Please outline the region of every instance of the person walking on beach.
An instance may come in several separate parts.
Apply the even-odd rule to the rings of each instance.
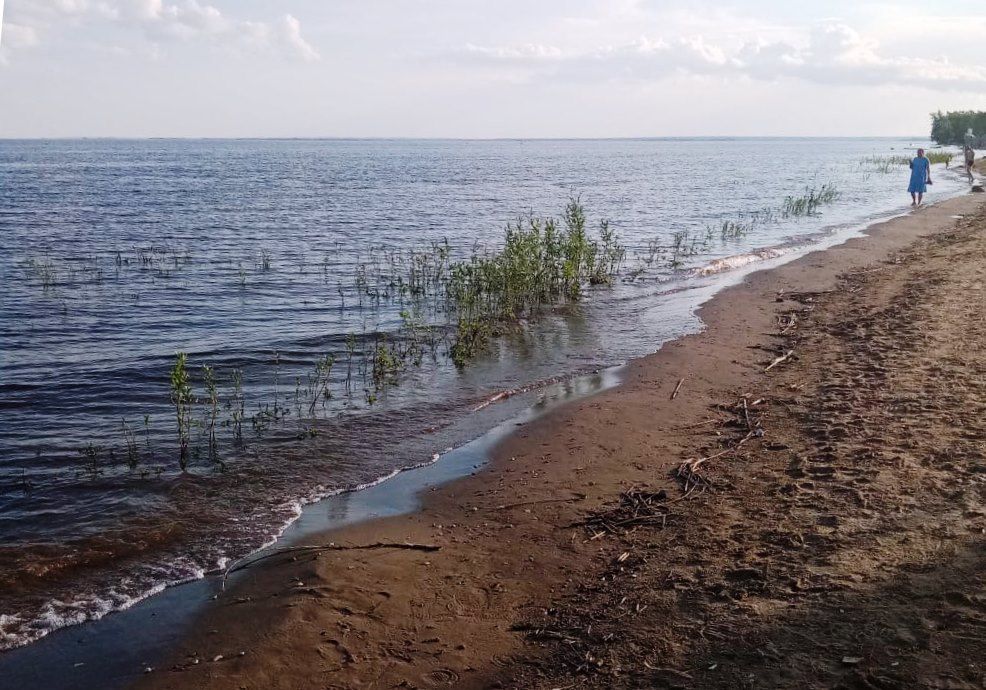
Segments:
[[[964,157],[967,174],[970,184],[974,179],[972,170],[974,166],[975,158],[975,152],[971,145],[966,144],[964,151]]]
[[[930,173],[930,162],[925,156],[925,150],[922,148],[917,150],[917,156],[910,161],[911,176],[908,190],[912,198],[912,206],[920,206],[923,200],[923,196],[927,190],[927,185],[932,184]]]

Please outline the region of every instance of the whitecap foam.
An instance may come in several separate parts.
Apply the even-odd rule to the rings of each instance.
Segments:
[[[713,275],[745,267],[751,264],[781,257],[791,251],[792,247],[769,247],[741,254],[715,259],[702,266],[692,269],[691,274],[694,278]]]
[[[240,557],[234,558],[224,552],[216,555],[212,567],[204,566],[187,557],[179,557],[167,563],[146,563],[138,566],[138,572],[117,582],[116,586],[89,594],[82,594],[71,600],[49,599],[38,611],[28,618],[18,615],[0,614],[0,652],[30,644],[62,628],[98,620],[111,613],[127,609],[167,588],[204,578],[208,573],[223,572],[236,563],[269,548],[280,540],[286,530],[301,517],[304,507],[336,495],[361,491],[381,484],[404,472],[434,464],[442,455],[434,452],[427,460],[394,470],[376,479],[347,488],[327,490],[323,485],[318,485],[301,498],[276,506],[273,512],[286,514],[286,519],[265,539],[259,547]]]

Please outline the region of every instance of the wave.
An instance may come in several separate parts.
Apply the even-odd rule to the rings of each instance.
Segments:
[[[778,258],[793,251],[795,247],[782,245],[754,250],[750,252],[715,259],[702,266],[691,269],[690,273],[691,277],[701,277],[713,275],[745,267],[751,264]]]
[[[441,453],[434,453],[426,460],[395,469],[377,478],[340,489],[328,489],[320,484],[300,498],[278,506],[273,512],[284,514],[286,518],[263,542],[259,547],[232,561],[226,554],[215,557],[211,566],[204,566],[192,558],[176,558],[167,563],[143,563],[115,585],[95,592],[78,593],[70,599],[52,598],[30,611],[13,614],[0,614],[0,651],[6,651],[32,643],[62,628],[98,620],[108,614],[124,610],[171,587],[202,579],[211,574],[224,571],[231,564],[252,556],[272,546],[280,540],[288,528],[300,518],[305,507],[334,496],[362,491],[383,483],[405,472],[435,464],[441,457]]]

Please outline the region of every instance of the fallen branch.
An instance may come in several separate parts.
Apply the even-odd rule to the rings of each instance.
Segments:
[[[787,360],[794,355],[794,350],[790,350],[785,354],[778,357],[774,360],[765,368],[764,372],[769,371],[779,364],[780,364]]]
[[[786,335],[790,330],[796,326],[797,322],[797,314],[791,314],[788,322],[780,332],[781,335]]]
[[[378,542],[373,544],[348,546],[335,544],[288,547],[255,557],[251,560],[241,559],[233,563],[224,571],[221,584],[221,588],[224,592],[227,579],[234,572],[247,568],[265,560],[278,556],[293,553],[317,553],[330,551],[388,549],[433,552],[441,550],[441,546],[410,543],[388,543]]]
[[[670,397],[670,400],[674,400],[677,396],[679,392],[681,387],[685,380],[683,377],[679,381]]]
[[[674,427],[675,430],[683,430],[695,428],[701,426],[712,423],[718,422],[722,421],[715,418],[710,418],[699,422],[691,424]]]
[[[666,527],[669,511],[664,504],[667,500],[667,493],[663,490],[654,491],[650,490],[632,489],[621,493],[620,500],[616,506],[593,514],[568,526],[571,527],[586,526],[593,534],[591,540],[606,534],[624,534],[628,528],[646,524],[658,525],[662,528]]]
[[[699,468],[707,462],[735,452],[748,441],[753,438],[763,437],[763,430],[758,427],[752,429],[739,441],[734,445],[719,452],[708,456],[683,462],[677,470],[677,477],[683,481],[686,498],[696,487],[708,485],[708,481],[698,473]]]

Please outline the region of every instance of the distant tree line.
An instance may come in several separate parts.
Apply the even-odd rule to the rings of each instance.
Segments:
[[[931,139],[941,145],[956,145],[960,146],[968,143],[977,148],[986,147],[986,111],[959,111],[943,113],[939,111],[932,114]],[[971,139],[966,139],[971,129],[972,135]]]

